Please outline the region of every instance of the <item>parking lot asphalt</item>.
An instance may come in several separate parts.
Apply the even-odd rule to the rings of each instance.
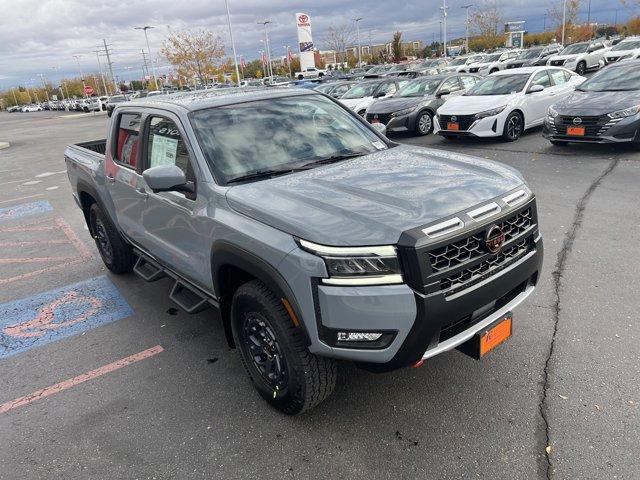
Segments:
[[[329,478],[362,479],[465,478],[523,479],[540,478],[637,478],[640,474],[640,335],[638,286],[640,153],[632,149],[595,146],[552,147],[535,129],[514,143],[469,140],[449,142],[437,137],[395,137],[397,141],[460,152],[504,162],[522,171],[537,195],[540,222],[545,244],[545,264],[537,292],[515,311],[514,337],[479,363],[455,351],[430,359],[423,367],[384,374],[366,373],[349,364],[341,365],[336,391],[326,402],[301,417],[286,417],[268,407],[250,385],[235,351],[228,349],[216,310],[189,315],[177,310],[168,297],[169,281],[146,283],[134,275],[116,276],[106,273],[71,196],[62,155],[66,145],[105,137],[107,118],[102,114],[66,117],[62,111],[25,114],[0,114],[0,140],[12,143],[0,157],[0,479],[65,478],[178,478]],[[52,312],[64,316],[64,330],[51,324]],[[23,327],[10,328],[17,317]]]

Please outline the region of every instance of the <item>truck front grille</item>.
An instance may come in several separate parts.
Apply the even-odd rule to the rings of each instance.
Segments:
[[[451,295],[459,291],[469,287],[493,275],[513,263],[528,252],[529,248],[527,240],[525,239],[518,242],[514,245],[485,260],[448,277],[444,278],[440,281],[441,290],[447,295]]]
[[[429,252],[429,257],[431,264],[432,272],[439,273],[451,269],[472,261],[486,254],[484,247],[485,230]],[[532,213],[530,208],[529,208],[502,221],[498,225],[505,234],[505,243],[509,242],[520,235],[532,226]]]

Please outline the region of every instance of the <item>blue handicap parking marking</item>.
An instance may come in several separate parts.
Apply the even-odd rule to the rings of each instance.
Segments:
[[[46,200],[20,204],[8,207],[0,208],[0,223],[11,220],[27,216],[35,215],[51,211],[53,210],[53,206]]]
[[[14,355],[32,348],[41,346],[123,318],[131,315],[133,311],[112,282],[105,275],[22,299],[0,304],[0,359]]]

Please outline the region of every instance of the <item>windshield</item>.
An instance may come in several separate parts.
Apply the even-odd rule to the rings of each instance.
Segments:
[[[418,80],[409,82],[396,93],[393,97],[420,97],[430,95],[434,93],[441,81],[441,79],[430,79],[426,80]]]
[[[511,75],[492,75],[482,80],[468,90],[465,95],[470,96],[495,95],[506,95],[519,92],[523,90],[529,78],[530,74],[515,74]]]
[[[458,66],[465,65],[467,60],[467,58],[458,58],[449,63],[450,66]]]
[[[579,44],[574,44],[567,47],[558,55],[566,55],[583,53],[587,51],[589,44],[587,43],[577,43]]]
[[[636,91],[640,90],[640,70],[629,66],[618,66],[614,67],[605,68],[583,83],[576,90],[585,91],[599,92],[610,91]]]
[[[537,48],[539,49],[532,49],[524,52],[518,56],[518,59],[531,59],[538,58],[543,49],[541,48]]]
[[[367,97],[372,96],[375,89],[380,83],[366,83],[355,86],[348,91],[342,98],[345,99],[355,99]]]
[[[502,55],[503,54],[499,53],[497,54],[489,55],[482,60],[482,63],[490,63],[498,61]]]
[[[343,108],[322,95],[301,95],[291,97],[275,98],[195,111],[191,115],[191,121],[202,149],[216,175],[227,182],[252,173],[277,170],[287,174],[286,169],[307,167],[313,162],[343,155],[364,154],[387,148],[379,137]]]
[[[616,45],[612,48],[612,51],[620,51],[638,49],[640,48],[640,40],[633,40],[635,41],[630,41],[622,42]]]

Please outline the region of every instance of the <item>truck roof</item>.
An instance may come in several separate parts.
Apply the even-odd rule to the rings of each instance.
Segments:
[[[319,93],[313,90],[287,87],[267,87],[245,87],[243,88],[215,89],[192,92],[182,92],[135,99],[126,103],[127,106],[142,107],[156,106],[161,108],[176,107],[189,111],[259,100],[299,95],[311,95]]]

